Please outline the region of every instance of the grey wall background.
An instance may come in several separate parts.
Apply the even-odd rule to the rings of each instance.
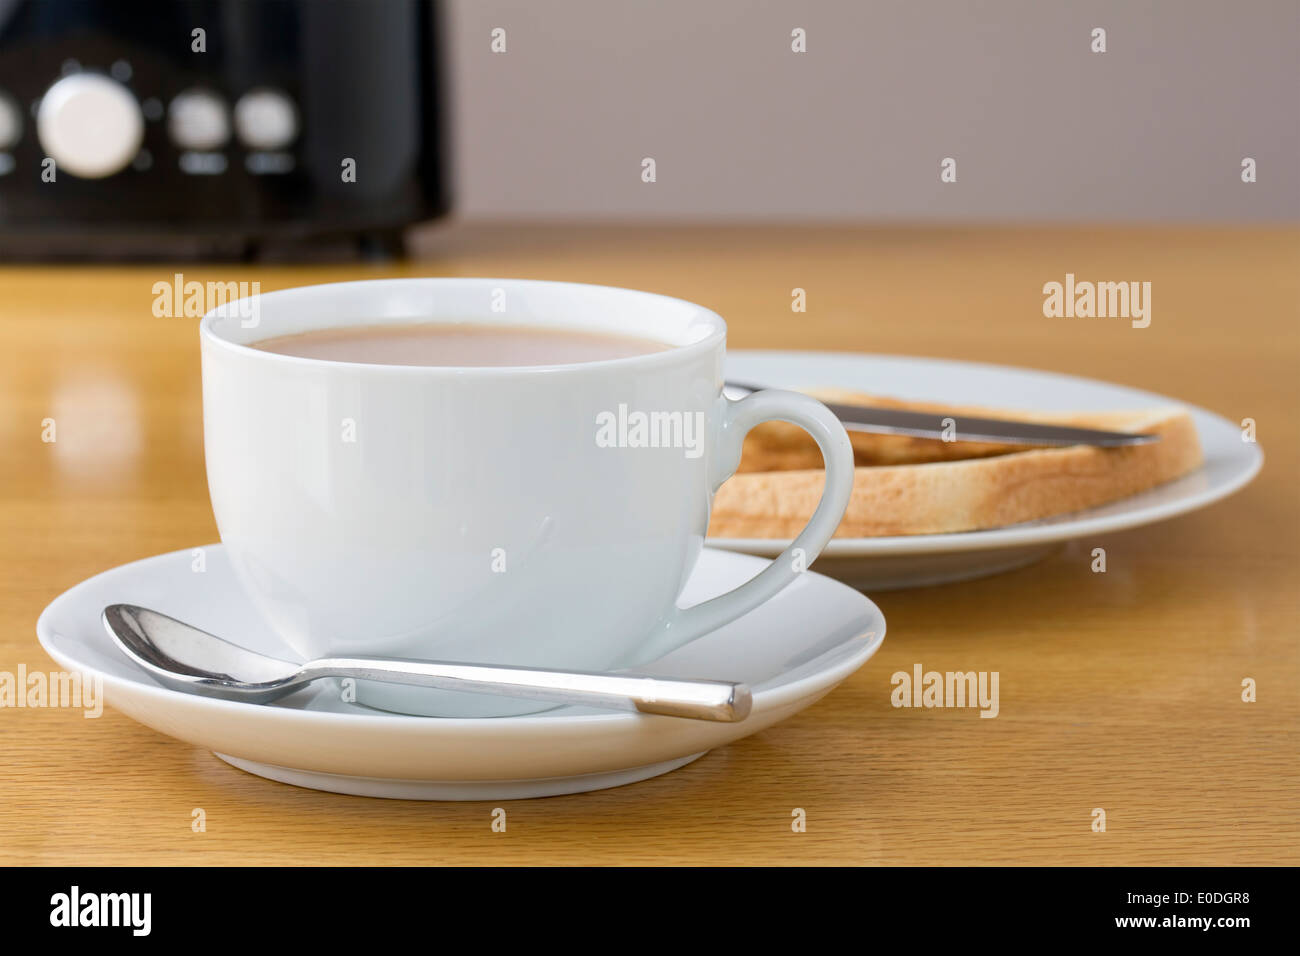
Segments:
[[[461,218],[900,221],[1177,220],[1267,221],[1300,219],[1300,0],[1027,0],[875,2],[788,0],[451,0],[444,12],[454,93],[454,163]],[[949,156],[957,160],[957,183],[939,182],[939,162]],[[1248,155],[1258,162],[1258,182],[1242,184],[1239,164]],[[1090,52],[1092,28],[1106,28],[1108,53]],[[791,53],[791,29],[807,30],[807,53]],[[656,158],[657,183],[641,182],[641,159]],[[506,30],[507,53],[490,52],[491,30]]]

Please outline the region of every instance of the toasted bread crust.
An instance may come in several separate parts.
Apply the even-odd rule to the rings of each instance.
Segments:
[[[1184,409],[1172,407],[1130,412],[1084,413],[1029,413],[971,407],[955,411],[1020,420],[1161,434],[1160,442],[1110,449],[1083,446],[1014,451],[1008,446],[854,435],[857,466],[851,500],[836,537],[863,537],[959,532],[999,527],[1095,507],[1167,482],[1198,468],[1203,460],[1194,422]],[[820,497],[824,480],[817,448],[793,426],[773,422],[756,428],[746,440],[741,470],[717,491],[709,532],[710,536],[737,538],[792,538],[806,525]],[[824,398],[880,405],[884,399],[848,393],[812,392]],[[927,408],[919,403],[891,402],[898,407]]]

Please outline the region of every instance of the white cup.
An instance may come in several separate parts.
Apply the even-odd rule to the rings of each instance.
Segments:
[[[851,446],[839,421],[817,401],[794,393],[764,390],[734,402],[721,394],[726,327],[718,314],[686,301],[626,289],[540,281],[453,278],[362,281],[290,289],[232,302],[205,315],[200,326],[206,461],[211,500],[222,540],[246,589],[289,644],[305,658],[347,654],[595,670],[646,663],[764,603],[816,558],[843,516],[854,476]],[[744,435],[756,424],[773,418],[795,423],[810,432],[825,457],[826,489],[814,516],[788,549],[750,582],[699,605],[680,609],[676,601],[702,550],[713,492],[738,467]],[[522,367],[431,367],[350,363],[297,357],[247,347],[264,338],[321,329],[420,322],[533,327],[636,336],[672,346],[664,351],[578,364]],[[519,714],[545,709],[538,702],[363,682],[355,689],[360,703],[406,713],[472,717]]]

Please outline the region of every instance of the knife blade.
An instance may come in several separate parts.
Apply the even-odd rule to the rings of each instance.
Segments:
[[[963,442],[985,442],[1043,446],[1089,445],[1099,447],[1121,447],[1145,444],[1160,440],[1157,434],[1141,434],[1042,424],[974,416],[956,412],[923,412],[831,402],[822,402],[839,419],[846,430]],[[750,392],[762,390],[760,386],[726,380],[723,387]]]

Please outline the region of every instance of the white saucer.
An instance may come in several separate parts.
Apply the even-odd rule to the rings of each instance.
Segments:
[[[968,362],[865,354],[771,351],[732,351],[727,354],[726,376],[735,380],[789,388],[842,387],[890,397],[1037,410],[1114,410],[1181,404],[1188,408],[1196,424],[1205,456],[1205,466],[1190,475],[1142,493],[1093,509],[992,530],[950,534],[833,539],[815,563],[816,570],[867,591],[923,586],[979,577],[1019,567],[1041,558],[1069,540],[1141,526],[1202,508],[1242,488],[1257,474],[1264,458],[1258,444],[1243,442],[1241,427],[1225,418],[1175,399],[1114,384],[1054,373]],[[781,554],[789,540],[709,538],[710,546],[769,557]]]
[[[157,556],[110,570],[73,587],[48,605],[36,625],[41,646],[65,669],[102,674],[107,703],[148,727],[209,750],[241,770],[297,786],[375,797],[447,800],[503,800],[589,791],[634,782],[674,770],[713,749],[764,729],[818,700],[871,657],[883,641],[885,622],[877,607],[852,589],[814,573],[806,573],[761,608],[642,669],[658,675],[739,680],[751,684],[754,710],[742,723],[721,723],[572,707],[522,717],[458,719],[399,716],[344,703],[335,684],[324,680],[268,706],[194,696],[159,686],[124,657],[105,633],[99,614],[108,603],[134,603],[153,608],[253,648],[292,658],[292,654],[251,606],[219,544],[206,547],[206,572],[193,572],[191,550]],[[686,587],[682,603],[693,604],[743,583],[767,563],[753,557],[706,549]]]

